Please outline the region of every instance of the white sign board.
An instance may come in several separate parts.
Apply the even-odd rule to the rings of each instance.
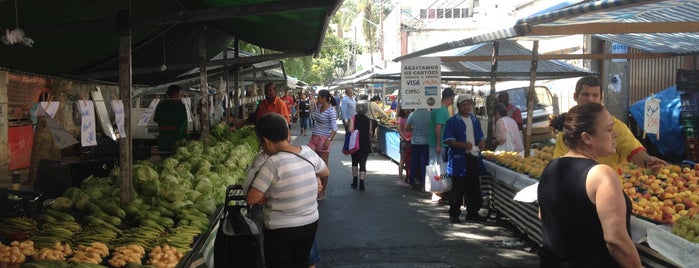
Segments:
[[[138,126],[147,126],[149,121],[154,114],[156,108],[159,102],[159,99],[153,99],[150,104],[146,111],[144,112],[142,117],[141,118],[138,122]]]
[[[652,97],[646,101],[644,109],[645,113],[644,114],[644,138],[646,133],[656,134],[656,138],[659,140],[660,111],[659,107],[660,103],[660,99],[656,99]]]
[[[440,88],[441,82],[441,61],[439,57],[420,57],[405,60],[401,62],[401,95],[402,101],[401,106],[405,109],[415,109],[436,108],[441,107],[441,92]]]
[[[79,142],[70,134],[59,124],[54,119],[50,117],[46,117],[47,122],[49,129],[52,134],[53,139],[57,148],[62,149],[66,148]]]
[[[111,105],[114,112],[115,118],[115,120],[119,134],[119,138],[124,138],[126,137],[125,126],[125,122],[124,109],[123,102],[120,100],[111,100]]]
[[[77,103],[82,118],[81,121],[81,142],[82,146],[93,146],[97,145],[96,136],[96,125],[95,112],[94,105],[92,101],[83,100],[79,100]]]

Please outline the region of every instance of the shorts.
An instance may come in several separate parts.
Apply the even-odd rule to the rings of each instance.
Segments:
[[[310,139],[308,144],[307,145],[310,149],[316,152],[320,152],[322,153],[329,152],[331,147],[331,143],[328,143],[327,147],[325,147],[325,143],[328,138],[329,137],[321,136],[313,134]]]

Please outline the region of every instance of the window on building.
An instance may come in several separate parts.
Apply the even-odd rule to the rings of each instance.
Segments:
[[[428,12],[428,17],[429,19],[433,19],[436,18],[436,10],[434,9],[429,9]]]
[[[437,9],[437,18],[444,18],[444,9]]]
[[[445,9],[444,12],[444,18],[452,18],[452,9]]]
[[[459,18],[463,17],[461,15],[461,9],[457,8],[454,8],[453,10],[452,8],[453,18]]]
[[[420,18],[422,19],[426,19],[427,17],[427,9],[420,9]]]
[[[465,18],[470,17],[469,14],[469,9],[467,8],[462,8],[461,11],[462,17]]]

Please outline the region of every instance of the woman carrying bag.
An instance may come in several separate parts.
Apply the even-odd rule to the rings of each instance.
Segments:
[[[355,189],[359,186],[360,191],[365,191],[366,164],[369,154],[372,152],[371,147],[370,133],[372,125],[372,120],[365,115],[368,111],[368,102],[364,100],[357,101],[356,111],[357,113],[351,120],[349,130],[351,132],[358,129],[359,137],[359,149],[351,154],[352,164],[352,170],[353,180],[351,187]]]

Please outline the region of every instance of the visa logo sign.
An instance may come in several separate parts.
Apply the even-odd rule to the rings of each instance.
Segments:
[[[420,85],[420,80],[407,80],[406,83],[408,85],[414,86],[415,85]]]

